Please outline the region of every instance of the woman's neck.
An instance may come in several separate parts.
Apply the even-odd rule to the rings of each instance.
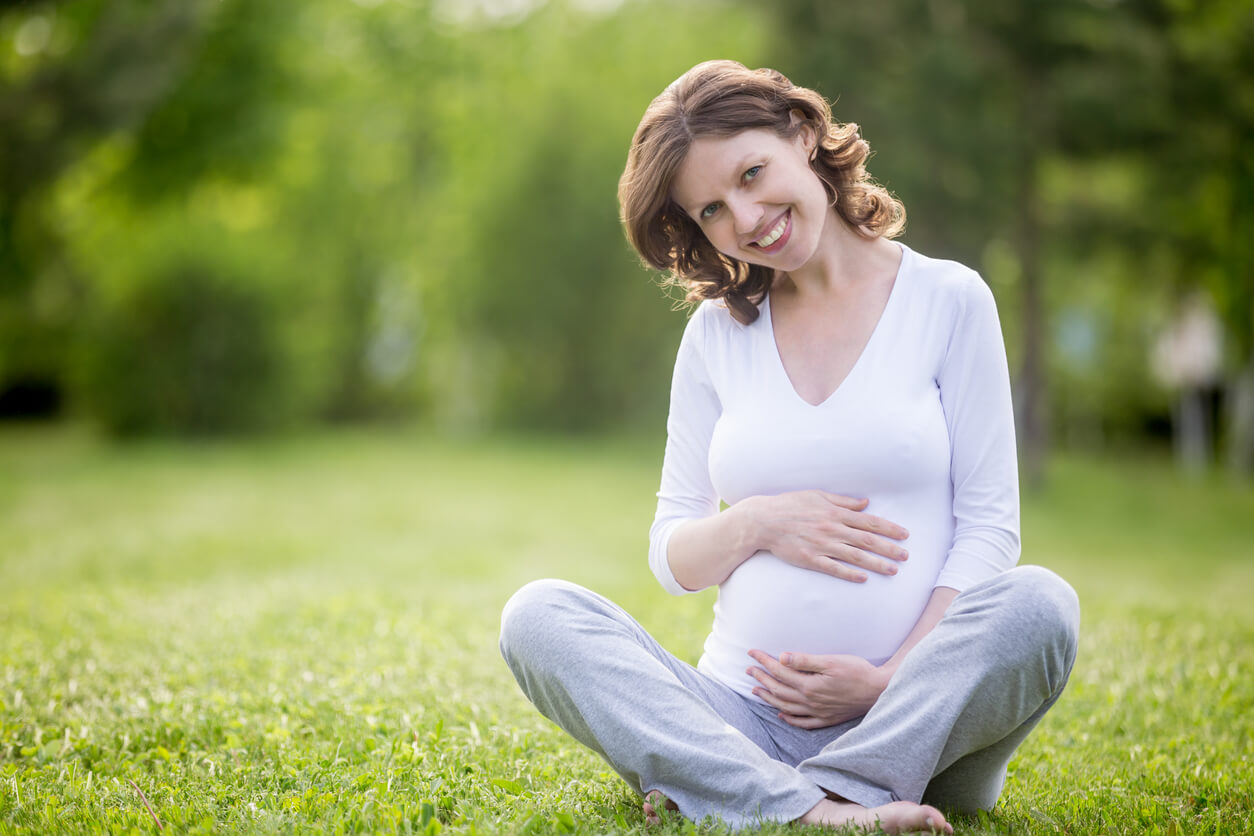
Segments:
[[[899,248],[888,239],[865,237],[841,219],[834,209],[830,209],[818,247],[812,258],[802,267],[789,273],[777,276],[775,287],[802,298],[827,298],[844,296],[860,287],[868,279],[889,271],[895,272],[900,256]]]

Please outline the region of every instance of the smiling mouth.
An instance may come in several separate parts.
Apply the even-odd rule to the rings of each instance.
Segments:
[[[762,249],[768,249],[775,245],[784,234],[788,227],[788,223],[791,215],[791,211],[787,211],[767,233],[757,240],[749,243],[750,245]]]

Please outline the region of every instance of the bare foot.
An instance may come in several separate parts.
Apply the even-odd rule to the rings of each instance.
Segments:
[[[952,835],[953,830],[938,809],[927,805],[920,805],[905,801],[895,802],[873,808],[868,808],[852,803],[823,800],[798,820],[804,824],[817,824],[835,827],[857,825],[866,830],[881,830],[886,833],[893,834],[919,832],[939,832]]]
[[[677,805],[658,790],[652,790],[646,794],[643,804],[643,810],[647,825],[656,825],[661,823],[661,818],[655,805],[662,801],[665,810],[678,811]]]

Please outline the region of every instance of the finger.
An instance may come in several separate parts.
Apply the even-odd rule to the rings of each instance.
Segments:
[[[826,671],[827,667],[822,657],[804,653],[794,652],[783,652],[779,658],[779,663],[790,670],[804,674],[822,673]]]
[[[864,509],[869,503],[869,498],[863,497],[853,497],[821,491],[817,492],[829,502],[841,508],[857,511]]]
[[[804,675],[784,664],[774,657],[760,650],[755,649],[749,651],[748,655],[756,661],[774,678],[784,684],[794,688],[798,687]],[[763,682],[764,685],[770,686],[768,682]]]
[[[897,541],[881,535],[862,530],[854,529],[846,532],[842,538],[845,543],[876,555],[890,558],[897,561],[903,561],[908,559],[909,553],[907,549]]]
[[[753,693],[764,701],[784,714],[797,715],[807,715],[813,711],[813,707],[803,703],[783,698],[762,688],[754,688]]]
[[[861,583],[866,581],[868,577],[865,573],[833,556],[824,554],[814,557],[810,562],[810,568],[814,570],[834,577],[843,580],[855,583]]]
[[[847,543],[836,545],[827,555],[829,559],[839,561],[860,569],[890,576],[898,573],[898,567],[896,563]]]
[[[812,730],[825,727],[830,724],[820,718],[809,715],[787,713],[782,711],[778,716],[787,723],[795,727]]]
[[[752,668],[746,671],[767,691],[781,699],[804,703],[805,699],[802,693],[797,689],[776,680],[760,669]]]
[[[759,668],[748,668],[745,672],[765,688],[772,691],[781,690],[785,687],[763,670]]]
[[[848,509],[854,512],[842,514],[842,520],[851,527],[881,535],[896,540],[902,540],[908,538],[909,534],[908,530],[896,523],[875,515],[862,512],[858,509]]]

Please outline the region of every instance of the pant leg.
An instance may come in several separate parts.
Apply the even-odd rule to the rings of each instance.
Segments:
[[[696,821],[714,815],[733,827],[796,819],[824,798],[824,792],[797,771],[767,754],[775,749],[764,727],[739,694],[711,680],[663,650],[634,619],[607,599],[568,582],[548,580],[527,584],[509,600],[502,614],[501,651],[522,689],[539,711],[602,757],[639,793],[660,790],[678,805],[682,814]]]
[[[999,796],[1012,753],[1061,694],[1076,656],[1079,604],[1072,588],[1055,574],[1038,566],[1018,567],[972,587],[954,600],[943,619],[908,655],[879,700],[859,724],[798,766],[800,772],[823,788],[870,807],[895,800],[920,801],[926,794],[929,802],[964,811],[992,808]]]

